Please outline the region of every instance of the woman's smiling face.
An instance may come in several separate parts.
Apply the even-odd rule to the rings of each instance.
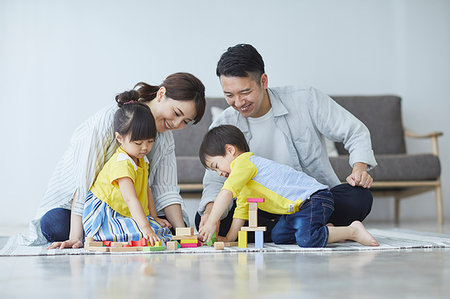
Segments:
[[[162,133],[168,130],[175,130],[182,129],[190,122],[192,122],[196,115],[195,103],[193,100],[179,101],[169,98],[163,94],[160,96],[158,91],[158,96],[153,100],[148,103],[149,106],[155,119],[156,128],[159,133]]]

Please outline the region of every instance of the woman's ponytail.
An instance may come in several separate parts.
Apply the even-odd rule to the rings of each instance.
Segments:
[[[134,86],[133,90],[126,91],[119,94],[115,97],[115,99],[119,107],[126,103],[131,101],[148,102],[154,99],[160,87],[147,84],[148,83],[140,82]]]

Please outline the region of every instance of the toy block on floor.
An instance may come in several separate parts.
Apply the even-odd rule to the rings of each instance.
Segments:
[[[143,246],[142,251],[146,252],[153,251],[163,251],[167,249],[163,246],[146,246],[148,247],[144,247]]]
[[[189,236],[185,236],[181,235],[183,236],[174,236],[173,235],[172,240],[178,240],[176,241],[183,240],[193,239],[197,240],[198,238],[198,236],[197,235]]]
[[[213,244],[217,241],[217,237],[216,232],[214,232],[210,240],[206,242],[206,245],[209,246],[213,246]]]
[[[247,198],[247,202],[251,203],[249,202],[255,203],[264,202],[264,198]]]
[[[231,247],[238,246],[238,242],[224,242],[224,246],[227,247]]]
[[[142,247],[112,247],[108,248],[110,252],[131,252],[142,251]]]
[[[215,242],[214,245],[215,250],[224,250],[225,245],[224,242]]]
[[[167,251],[168,250],[175,250],[177,249],[179,245],[177,241],[168,241],[170,242],[166,242]]]
[[[198,247],[197,243],[193,244],[195,243],[183,243],[185,244],[180,244],[180,247],[183,248],[196,248]]]
[[[192,227],[177,227],[176,230],[176,236],[193,236],[194,234],[194,228]]]
[[[111,248],[116,248],[125,247],[126,244],[127,246],[128,242],[111,242],[110,245]]]
[[[255,248],[262,249],[260,248],[264,248],[264,235],[263,231],[255,231]]]
[[[244,231],[266,231],[267,228],[265,226],[263,227],[241,227],[241,230]]]
[[[238,234],[238,247],[241,248],[247,248],[247,231],[239,231]]]
[[[93,247],[89,247],[85,248],[89,251],[102,252],[110,252],[110,247],[99,247],[95,246]]]
[[[198,242],[198,240],[196,239],[182,239],[181,241],[180,239],[180,244],[197,244]]]

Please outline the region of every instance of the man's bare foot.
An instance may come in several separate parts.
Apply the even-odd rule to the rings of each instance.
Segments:
[[[363,224],[359,221],[355,221],[351,223],[349,227],[353,228],[352,234],[353,240],[358,242],[362,244],[362,245],[371,246],[379,246],[379,244],[373,237],[366,229]]]

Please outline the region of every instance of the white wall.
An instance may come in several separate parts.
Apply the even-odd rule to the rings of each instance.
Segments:
[[[264,57],[271,86],[302,83],[312,85],[330,94],[379,94],[390,93],[402,96],[405,126],[419,133],[441,130],[446,134],[440,141],[442,161],[446,218],[450,221],[450,189],[448,184],[450,155],[449,127],[450,95],[450,2],[445,0],[321,1],[236,1],[32,1],[0,0],[0,105],[1,109],[0,186],[0,224],[23,224],[33,217],[55,164],[67,146],[71,133],[77,125],[101,107],[112,102],[115,95],[141,81],[158,84],[169,74],[178,71],[192,72],[204,82],[208,96],[221,96],[220,84],[215,76],[215,65],[222,52],[229,46],[242,42],[252,43]],[[430,219],[435,217],[434,193],[429,193],[404,202],[401,218]],[[375,202],[371,219],[392,219],[392,201],[381,199]],[[413,152],[429,151],[430,144],[408,142],[408,149]]]

